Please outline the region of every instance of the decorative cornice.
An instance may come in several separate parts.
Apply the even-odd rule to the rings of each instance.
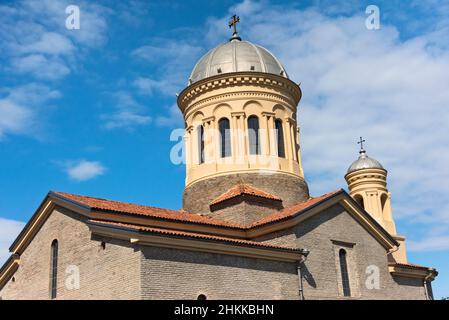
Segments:
[[[292,105],[296,106],[297,104],[294,100],[290,99],[285,96],[278,94],[259,91],[247,91],[243,92],[231,92],[215,95],[198,101],[184,109],[180,109],[185,113],[185,118],[187,118],[192,114],[206,106],[211,105],[218,102],[223,102],[223,100],[229,101],[233,98],[236,98],[233,100],[247,100],[253,98],[258,98],[262,97],[268,100],[270,100],[276,103],[283,103],[283,106],[285,106],[292,110],[292,112],[296,112],[292,106]]]
[[[255,85],[267,88],[271,87],[288,92],[293,97],[296,106],[298,104],[302,94],[299,86],[292,81],[284,77],[272,74],[253,72],[234,72],[236,73],[231,73],[216,75],[194,83],[183,90],[179,95],[177,101],[180,108],[184,112],[187,105],[198,96],[207,92],[220,88],[232,86],[240,86]]]
[[[128,241],[134,244],[138,244],[146,246],[152,246],[165,248],[169,248],[224,254],[242,256],[253,258],[279,261],[294,262],[301,260],[303,253],[302,249],[249,246],[225,243],[218,241],[208,241],[191,239],[184,237],[174,237],[149,233],[138,232],[124,228],[113,228],[99,224],[91,223],[87,223],[92,233],[102,236],[112,237]]]
[[[424,280],[433,281],[438,274],[436,270],[432,268],[423,267],[419,267],[411,265],[397,264],[390,264],[388,267],[390,273],[394,276],[398,276],[410,278],[418,278]]]

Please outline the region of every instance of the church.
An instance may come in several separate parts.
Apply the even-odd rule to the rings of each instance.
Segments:
[[[391,194],[387,187],[387,170],[366,152],[361,138],[359,155],[344,174],[348,192],[341,188],[322,195],[310,195],[301,160],[300,134],[297,113],[302,94],[300,86],[291,79],[279,60],[265,48],[242,39],[237,32],[238,17],[233,16],[230,23],[233,33],[229,41],[210,50],[194,66],[185,88],[176,99],[184,118],[185,132],[184,138],[186,175],[182,209],[173,210],[61,192],[50,191],[10,247],[10,257],[0,269],[0,299],[274,299],[304,300],[315,299],[433,299],[431,285],[437,274],[436,269],[410,263],[407,258],[405,237],[397,232],[391,206]]]

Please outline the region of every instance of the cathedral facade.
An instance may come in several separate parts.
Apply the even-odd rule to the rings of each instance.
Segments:
[[[50,191],[10,248],[11,256],[0,270],[0,298],[5,299],[349,299],[432,299],[431,283],[437,275],[436,269],[408,263],[404,237],[397,234],[387,187],[387,170],[377,161],[367,155],[362,143],[359,158],[351,164],[345,176],[350,193],[341,189],[318,196],[310,196],[302,164],[297,110],[302,94],[300,86],[291,80],[279,60],[265,48],[242,40],[235,29],[237,20],[233,16],[234,33],[229,41],[211,50],[198,61],[189,77],[187,86],[178,96],[178,105],[185,119],[186,184],[183,196],[183,208],[177,211],[60,192]]]

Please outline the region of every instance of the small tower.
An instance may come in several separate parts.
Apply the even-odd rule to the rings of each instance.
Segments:
[[[392,213],[391,202],[391,194],[387,188],[387,170],[376,160],[368,156],[363,146],[364,140],[360,136],[360,150],[358,159],[351,164],[347,171],[345,177],[349,190],[350,194],[358,204],[362,207],[382,226],[400,243],[400,248],[392,254],[396,262],[406,263],[405,237],[397,235],[396,228]]]

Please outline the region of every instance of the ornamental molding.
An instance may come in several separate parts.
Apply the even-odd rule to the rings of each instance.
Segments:
[[[279,94],[263,92],[259,91],[233,92],[216,95],[196,102],[191,105],[185,108],[180,110],[185,114],[184,117],[188,118],[191,114],[196,112],[207,106],[219,103],[225,103],[226,101],[245,100],[257,98],[263,98],[268,101],[279,104],[290,109],[294,114],[296,110],[291,106],[296,106],[295,102],[291,99],[289,99],[285,96]]]
[[[285,92],[292,96],[294,104],[297,105],[302,95],[300,87],[292,81],[286,78],[277,75],[258,72],[236,72],[227,74],[213,76],[194,83],[183,90],[178,97],[178,105],[181,109],[183,111],[189,103],[200,95],[219,88],[253,85],[259,86],[265,88],[274,88]]]

